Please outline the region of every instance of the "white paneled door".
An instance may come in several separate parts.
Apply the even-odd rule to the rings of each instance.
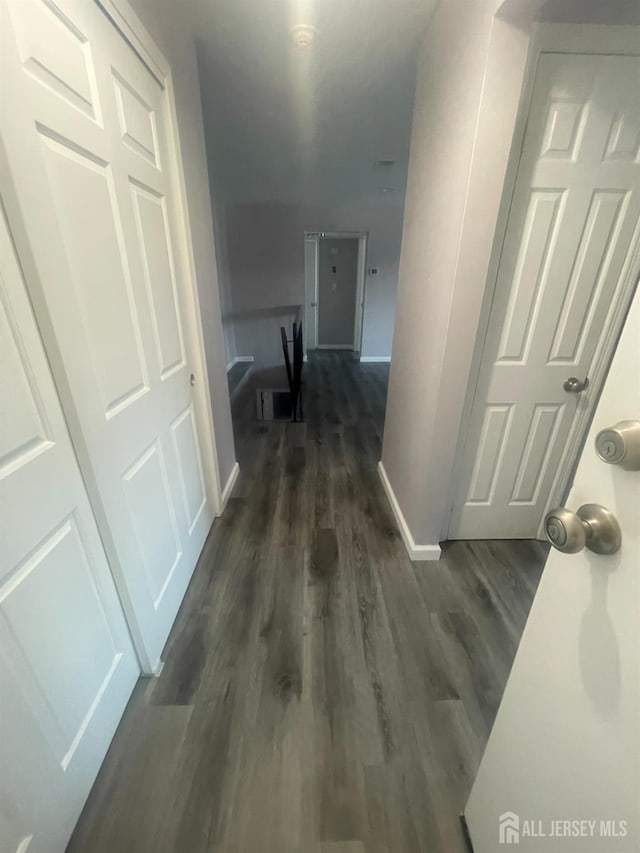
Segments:
[[[78,466],[3,213],[0,207],[0,852],[14,853],[62,853],[137,678],[139,668]]]
[[[154,671],[213,518],[205,486],[190,378],[191,374],[185,330],[184,273],[176,239],[177,230],[170,162],[168,93],[96,3],[67,0],[2,0],[2,131],[17,204],[37,273],[32,286],[37,307],[49,325],[61,373],[68,388],[69,415],[87,485],[144,671]]]
[[[580,441],[572,432],[579,416],[593,408],[598,389],[593,377],[602,372],[602,353],[622,316],[621,307],[630,294],[630,264],[640,233],[640,57],[541,53],[539,60],[527,125],[465,449],[463,482],[450,527],[449,538],[535,538],[558,471],[568,471],[572,460],[566,456]],[[589,376],[592,382],[580,392],[563,387],[572,376],[581,383]]]

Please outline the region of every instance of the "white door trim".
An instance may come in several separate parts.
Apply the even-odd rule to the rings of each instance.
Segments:
[[[359,245],[357,275],[356,302],[354,337],[354,350],[361,354],[362,349],[364,306],[366,279],[367,245],[368,241],[368,233],[363,233],[359,235]]]
[[[502,253],[521,156],[539,59],[542,53],[640,55],[640,27],[570,24],[538,24],[532,29],[529,51],[498,217],[467,389],[461,420],[448,501],[449,509],[443,540],[448,537],[464,474],[465,453],[471,414],[476,395]],[[623,273],[626,279],[608,329],[599,345],[590,381],[597,392],[591,395],[583,410],[578,412],[574,420],[543,515],[553,506],[562,504],[568,492],[587,429],[593,416],[603,381],[614,353],[624,320],[633,295],[634,283],[640,274],[640,223],[635,232],[627,265]],[[544,539],[541,522],[537,537]]]
[[[179,136],[171,67],[127,0],[95,0],[123,35],[166,91],[168,107],[168,142],[172,156],[169,166],[175,190],[176,218],[176,236],[178,240],[183,275],[178,278],[188,309],[183,320],[191,350],[190,359],[196,370],[196,383],[193,390],[194,406],[199,437],[203,446],[203,464],[207,497],[216,517],[220,516],[224,507],[216,443],[200,306],[197,287],[191,225],[188,212],[187,195]]]
[[[351,349],[361,353],[362,346],[364,305],[365,297],[368,232],[330,232],[305,232],[304,237],[305,242],[315,242],[315,268],[313,278],[309,281],[305,274],[305,313],[315,302],[315,314],[313,328],[313,340],[308,333],[304,346],[306,354],[311,349]],[[347,345],[336,346],[330,345],[318,345],[318,306],[319,284],[319,240],[321,236],[334,239],[358,239],[357,283],[355,301],[356,306],[354,327],[353,346]]]

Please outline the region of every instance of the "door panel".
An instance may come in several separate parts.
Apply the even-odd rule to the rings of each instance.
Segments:
[[[0,850],[36,853],[62,852],[123,711],[139,672],[124,618],[92,514],[8,230],[4,210],[0,206],[0,695],[3,699],[0,720]]]
[[[564,406],[560,405],[535,405],[523,453],[516,475],[510,502],[515,503],[535,504],[539,497],[541,486],[547,473],[550,455],[555,443],[557,433],[562,422]]]
[[[498,362],[521,364],[525,362],[534,326],[533,321],[542,286],[544,282],[550,249],[556,247],[558,236],[558,217],[563,197],[562,192],[531,192],[522,239],[522,244],[517,261],[498,352]]]
[[[46,699],[60,728],[62,736],[61,749],[57,757],[64,769],[71,758],[83,723],[100,693],[104,691],[118,662],[119,656],[93,580],[90,562],[82,545],[75,517],[69,517],[49,535],[26,560],[16,566],[0,592],[0,608],[15,647],[14,653],[23,657],[37,687]],[[47,656],[41,655],[44,637],[49,645]],[[58,662],[55,668],[49,666],[52,658]]]
[[[563,390],[566,378],[593,376],[604,341],[618,320],[618,308],[628,297],[627,265],[640,235],[640,108],[635,93],[640,85],[640,57],[542,54],[539,62],[473,406],[464,455],[464,476],[452,518],[449,538],[535,538],[546,504],[561,467],[575,419],[591,409],[599,391],[594,381],[581,395]]]
[[[122,142],[133,151],[153,166],[159,168],[159,156],[154,111],[152,106],[144,100],[143,96],[133,88],[131,84],[112,69],[118,119]]]
[[[176,420],[171,426],[171,431],[175,455],[177,460],[185,515],[190,532],[196,524],[206,505],[206,498],[204,482],[202,476],[202,467],[196,427],[194,417],[193,409],[190,405]]]
[[[566,506],[574,511],[586,503],[600,503],[616,514],[622,530],[622,548],[612,556],[597,555],[586,549],[573,555],[551,550],[490,737],[464,814],[476,853],[495,853],[505,842],[506,827],[511,827],[513,849],[530,853],[565,851],[576,853],[636,853],[640,848],[640,619],[640,512],[640,473],[602,462],[593,447],[598,432],[623,420],[640,418],[640,295],[637,291],[600,398]],[[593,821],[593,827],[577,825],[577,834],[552,837],[553,821]]]
[[[143,261],[145,283],[150,306],[156,352],[162,380],[186,365],[178,305],[176,281],[168,234],[168,225],[164,199],[139,185],[132,183],[131,187],[140,253]]]
[[[105,418],[110,419],[150,390],[129,265],[122,236],[122,227],[109,164],[95,159],[89,152],[80,152],[68,141],[62,143],[43,136],[44,158],[49,180],[47,188],[53,199],[85,333],[94,374],[97,380]],[[87,211],[91,211],[91,228],[86,227]]]
[[[155,441],[123,476],[125,487],[124,491],[130,516],[139,546],[144,568],[155,609],[159,606],[168,584],[182,555],[179,544],[176,521],[168,483],[168,479],[160,445]]]
[[[0,435],[0,480],[21,469],[27,463],[52,445],[52,435],[37,388],[24,360],[23,345],[17,329],[9,322],[8,302],[2,301],[0,305],[0,346],[2,347],[3,385],[2,393],[5,400],[11,400],[14,410],[11,418],[3,419]],[[3,299],[8,301],[8,295],[3,292]]]
[[[154,671],[213,518],[204,487],[204,477],[195,426],[180,283],[184,276],[174,234],[174,190],[169,169],[167,93],[95,3],[66,0],[25,0],[19,4],[1,0],[7,25],[2,28],[3,73],[9,92],[3,115],[3,134],[19,207],[40,277],[32,283],[37,308],[50,325],[70,396],[69,406],[90,493],[144,670]]]
[[[101,121],[91,46],[84,35],[60,7],[53,3],[41,2],[19,12],[12,17],[21,61],[26,71],[63,101],[96,121]]]
[[[598,190],[593,194],[587,215],[584,229],[576,255],[574,267],[568,283],[548,356],[548,363],[559,362],[572,366],[579,364],[586,345],[593,349],[599,329],[594,324],[593,315],[603,303],[601,291],[606,282],[606,276],[598,273],[601,266],[610,262],[612,248],[619,241],[619,232],[627,217],[627,209],[632,193],[611,190],[603,191]]]

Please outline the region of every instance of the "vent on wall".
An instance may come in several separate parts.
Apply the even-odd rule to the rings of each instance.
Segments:
[[[392,159],[380,159],[374,163],[374,168],[379,169],[391,169],[395,165],[396,161]]]

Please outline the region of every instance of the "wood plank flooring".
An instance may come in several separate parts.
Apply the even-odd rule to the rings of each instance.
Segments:
[[[211,533],[164,653],[165,666],[160,678],[140,680],[68,848],[68,853],[369,853],[465,853],[458,821],[491,726],[546,556],[546,548],[538,542],[460,542],[447,545],[440,563],[412,564],[407,557],[378,478],[388,365],[357,363],[350,354],[327,352],[313,356],[305,370],[305,423],[259,423],[252,418],[250,393],[236,414],[236,436],[241,475],[228,508]]]

